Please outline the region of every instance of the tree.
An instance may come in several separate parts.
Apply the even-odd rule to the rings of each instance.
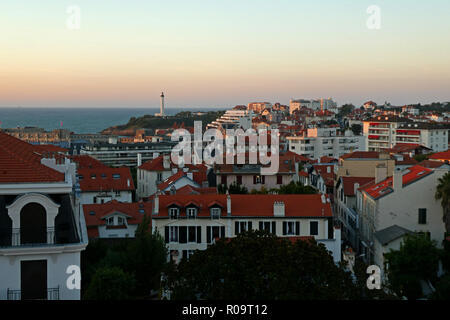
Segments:
[[[362,126],[359,124],[353,124],[351,127],[351,129],[354,135],[360,135],[362,131]]]
[[[426,235],[420,234],[406,235],[404,242],[400,246],[400,250],[392,250],[385,255],[387,266],[387,274],[391,288],[397,295],[406,297],[412,300],[422,297],[421,280],[428,281],[435,281],[437,278],[438,264],[439,266],[440,251],[436,246],[435,241],[430,240]]]
[[[445,224],[447,234],[448,233],[450,233],[450,172],[447,172],[443,177],[439,178],[438,183],[439,181],[438,187],[437,185],[435,196],[436,200],[441,200],[441,205],[443,209],[443,220]]]
[[[280,194],[316,194],[317,190],[310,186],[305,186],[300,182],[295,182],[291,181],[288,185],[281,185],[277,193]]]
[[[187,260],[182,260],[174,272],[170,273],[165,284],[167,289],[171,290],[173,299],[232,299],[245,301],[259,299],[284,300],[346,299],[355,298],[356,288],[351,279],[350,274],[344,270],[342,266],[337,266],[323,244],[316,243],[314,239],[308,240],[299,240],[294,243],[286,239],[278,238],[272,234],[260,230],[241,233],[237,237],[230,240],[220,240],[203,251],[197,251]]]
[[[104,267],[97,269],[85,293],[84,299],[89,300],[126,300],[132,297],[132,293],[135,283],[133,276],[125,272],[120,267]]]
[[[355,108],[353,104],[344,104],[340,109],[338,113],[338,117],[340,118],[344,117],[348,114],[352,112]]]
[[[439,300],[450,300],[450,274],[446,274],[445,276],[441,277],[437,283],[435,289],[437,290],[432,294],[432,299]]]
[[[144,297],[149,295],[152,289],[160,289],[160,279],[161,273],[164,268],[167,258],[167,251],[165,243],[160,234],[156,232],[152,234],[150,226],[150,217],[145,215],[141,223],[138,227],[135,234],[135,239],[129,242],[125,252],[123,262],[123,269],[133,275],[136,280],[136,286],[135,295],[139,297]]]

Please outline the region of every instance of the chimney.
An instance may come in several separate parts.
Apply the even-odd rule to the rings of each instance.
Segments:
[[[394,169],[393,178],[393,186],[394,192],[397,190],[401,190],[403,186],[402,177],[403,176],[401,168],[397,167]]]
[[[142,155],[143,154],[139,153],[137,155],[137,165],[139,168],[142,164]]]
[[[154,199],[154,205],[153,214],[158,214],[159,212],[159,198],[158,193],[156,193]]]
[[[165,169],[169,169],[170,167],[170,161],[169,156],[168,154],[164,154],[163,157],[163,168]]]
[[[283,201],[275,201],[273,207],[273,213],[275,217],[281,217],[285,216],[285,205]]]
[[[230,217],[231,215],[231,198],[229,193],[228,192],[227,190],[227,216]]]
[[[387,177],[387,168],[385,164],[378,164],[375,169],[375,183],[378,183],[386,179]]]

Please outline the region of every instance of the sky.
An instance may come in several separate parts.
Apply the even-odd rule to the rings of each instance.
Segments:
[[[165,91],[166,107],[230,107],[255,101],[281,102],[288,105],[290,98],[332,98],[340,105],[350,102],[358,106],[367,100],[398,105],[450,100],[450,0],[408,1],[323,0],[317,1],[287,0],[141,0],[1,0],[0,5],[0,107],[16,106],[31,107],[158,107],[160,92]],[[380,29],[369,29],[366,22],[373,15],[366,10],[372,4],[380,8]],[[79,29],[68,29],[68,22],[75,21],[73,13],[67,11],[71,5],[80,8]]]

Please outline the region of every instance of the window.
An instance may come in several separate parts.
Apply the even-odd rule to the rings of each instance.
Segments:
[[[139,213],[141,214],[145,214],[145,210],[143,209],[139,209]]]
[[[260,184],[262,181],[261,176],[259,175],[257,175],[253,177],[253,184]]]
[[[235,178],[237,178],[237,184],[240,185],[242,184],[242,177],[243,176],[239,175]]]
[[[252,222],[250,221],[236,221],[235,224],[235,233],[236,235],[242,232],[244,232],[252,229]]]
[[[316,221],[311,221],[310,224],[310,235],[314,236],[317,235],[318,235],[318,222]]]
[[[299,222],[289,221],[284,221],[283,224],[283,235],[300,235],[300,224]]]
[[[94,211],[90,211],[89,214],[91,215],[95,215],[95,212]]]
[[[95,174],[91,174],[91,179],[96,179],[96,175]]]
[[[171,226],[169,227],[170,235],[169,241],[172,242],[178,242],[178,226]]]
[[[157,181],[162,181],[162,174],[163,173],[159,172],[157,174]]]
[[[104,173],[102,173],[101,176],[103,179],[106,179],[106,174]]]
[[[226,175],[222,175],[221,178],[221,184],[226,185],[227,185],[227,179]]]
[[[179,209],[177,208],[169,208],[169,215],[171,219],[177,219],[179,215]]]
[[[220,218],[221,210],[220,208],[211,208],[210,211],[212,220],[213,219],[218,219]]]
[[[83,175],[78,175],[78,179],[81,180],[83,180],[84,176],[83,178]]]
[[[421,224],[426,224],[427,222],[427,218],[426,213],[427,215],[427,209],[425,208],[419,208],[419,218],[418,216],[419,220],[418,223]]]
[[[125,225],[125,219],[122,217],[118,217],[118,225]]]
[[[213,240],[219,238],[225,238],[225,227],[223,226],[207,226],[207,243],[212,243]]]
[[[116,190],[115,193],[116,196],[120,196],[120,190]]]
[[[120,174],[114,174],[112,175],[113,179],[116,179],[114,180],[120,179]]]
[[[191,219],[196,217],[197,211],[197,209],[195,208],[188,208],[186,209],[187,217]]]
[[[114,225],[114,217],[108,217],[106,221],[107,225]]]
[[[281,185],[282,183],[282,179],[283,181],[282,176],[283,175],[277,175],[277,184]]]
[[[274,221],[260,221],[259,224],[259,230],[262,230],[267,231],[271,233],[276,234],[276,222]]]

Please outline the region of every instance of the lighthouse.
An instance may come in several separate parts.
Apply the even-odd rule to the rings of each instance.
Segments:
[[[158,115],[163,116],[164,116],[164,94],[165,93],[161,92],[160,99],[160,114]]]

